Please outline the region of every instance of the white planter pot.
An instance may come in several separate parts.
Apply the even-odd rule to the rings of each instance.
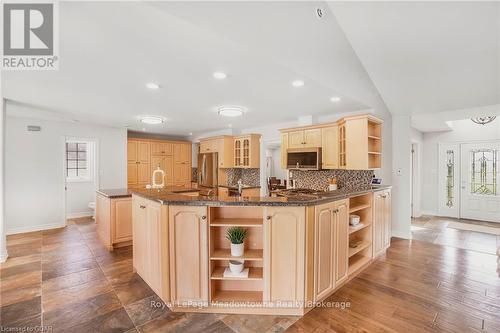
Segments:
[[[231,272],[236,273],[240,273],[243,271],[244,267],[244,263],[243,261],[231,260],[229,262],[229,267]]]
[[[233,256],[238,257],[243,256],[244,250],[244,243],[240,243],[242,244],[231,244],[231,256]]]

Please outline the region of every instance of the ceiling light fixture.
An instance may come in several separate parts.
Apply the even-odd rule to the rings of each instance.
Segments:
[[[295,80],[292,82],[292,86],[297,87],[305,86],[304,85],[304,81],[300,80]]]
[[[214,78],[219,79],[225,79],[227,77],[226,73],[220,72],[214,72],[213,75]]]
[[[141,117],[140,120],[143,123],[153,125],[161,124],[165,121],[162,117],[154,116],[143,116],[145,117]]]
[[[156,83],[152,82],[150,82],[146,84],[146,87],[153,90],[156,90],[160,88],[160,85]]]
[[[218,114],[222,116],[229,117],[236,117],[241,116],[245,113],[246,109],[244,107],[238,106],[222,106],[218,108]]]
[[[483,117],[479,117],[471,118],[472,121],[477,124],[484,125],[491,122],[496,119],[496,116],[485,116]]]
[[[342,99],[340,97],[336,96],[332,97],[330,99],[331,102],[338,102]]]

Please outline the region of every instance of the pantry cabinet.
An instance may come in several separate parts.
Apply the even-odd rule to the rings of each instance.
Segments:
[[[173,149],[174,147],[173,164],[173,168],[174,186],[182,186],[186,187],[190,186],[191,180],[191,156],[192,158],[191,144],[185,143],[175,143]]]
[[[166,186],[174,186],[174,166],[173,155],[169,156],[153,155],[151,158],[151,174],[159,168],[164,171],[165,175],[164,181]],[[157,183],[161,183],[161,179],[157,178],[156,181]]]
[[[321,136],[322,158],[322,169],[339,169],[339,142],[338,133],[339,125],[332,125],[321,129]]]
[[[128,185],[131,186],[144,185],[150,183],[150,143],[148,142],[132,140],[128,140],[127,145],[128,176]]]
[[[384,253],[386,249],[390,246],[391,232],[391,189],[380,191],[374,193],[373,202],[373,253],[374,257]]]
[[[208,251],[208,232],[207,207],[185,206],[169,206],[169,224],[170,260],[170,289],[172,302],[181,304],[192,302],[199,302],[207,305],[209,296],[208,289],[208,282],[209,278],[208,267],[209,256]]]

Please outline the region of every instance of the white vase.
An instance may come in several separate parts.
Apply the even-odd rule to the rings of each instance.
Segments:
[[[244,250],[244,243],[240,243],[242,244],[231,244],[231,256],[233,256],[238,257],[243,256]]]
[[[229,267],[231,272],[236,273],[240,273],[243,271],[244,267],[244,262],[242,261],[234,260],[230,260],[229,263]]]

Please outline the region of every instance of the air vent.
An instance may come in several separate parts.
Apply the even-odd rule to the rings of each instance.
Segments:
[[[41,126],[32,125],[28,125],[27,128],[28,131],[37,132],[41,131]]]

